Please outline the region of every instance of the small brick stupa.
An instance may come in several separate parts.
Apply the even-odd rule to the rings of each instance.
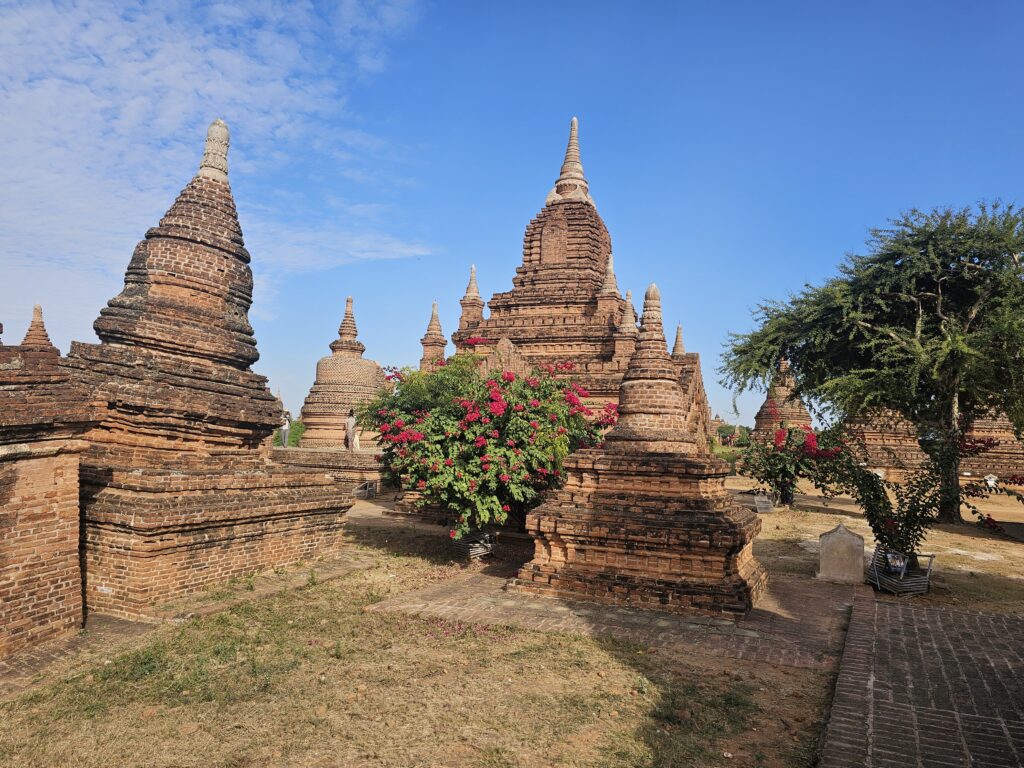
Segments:
[[[359,431],[359,450],[348,450],[346,421],[350,410],[357,410],[387,385],[384,372],[376,362],[362,358],[365,346],[358,341],[352,297],[347,297],[344,317],[339,329],[339,338],[330,344],[332,354],[318,361],[315,382],[306,399],[301,412],[301,418],[305,428],[297,448],[276,448],[273,453],[275,461],[325,472],[334,479],[354,487],[361,493],[370,490],[367,483],[379,483],[381,476],[379,465],[373,457],[378,448],[376,433]]]
[[[270,464],[267,439],[282,421],[281,405],[268,388],[266,379],[249,369],[259,356],[247,313],[251,304],[252,275],[227,175],[228,128],[219,120],[210,125],[200,169],[161,220],[136,247],[126,273],[124,290],[109,302],[93,325],[101,344],[74,343],[65,366],[108,406],[101,424],[85,436],[91,445],[81,461],[86,605],[107,613],[134,615],[147,613],[154,604],[236,575],[320,555],[340,546],[340,527],[352,497],[323,474]]]
[[[386,385],[385,374],[376,362],[363,358],[365,347],[358,339],[352,297],[347,297],[344,317],[339,328],[339,337],[330,344],[331,355],[320,359],[316,368],[316,380],[304,402],[301,417],[305,430],[299,442],[300,447],[345,449],[346,431],[345,422],[350,410],[356,409],[372,399]],[[372,449],[377,447],[373,435],[361,435],[361,447]]]
[[[729,467],[711,454],[706,439],[691,432],[676,362],[668,354],[662,326],[660,296],[654,284],[647,291],[638,341],[619,391],[619,423],[608,433],[604,446],[575,452],[565,461],[566,485],[527,517],[527,529],[535,539],[535,558],[524,566],[508,588],[517,591],[649,608],[677,613],[746,614],[767,584],[766,571],[752,555],[752,542],[761,525],[755,513],[734,503],[724,484]]]
[[[98,404],[91,403],[88,391],[72,382],[67,372],[59,368],[60,354],[50,341],[44,325],[40,307],[36,306],[22,345],[0,346],[0,658],[56,635],[81,628],[83,614],[79,556],[79,456],[89,445],[79,438],[100,418]]]
[[[699,353],[686,352],[682,337],[682,326],[677,324],[675,340],[671,356],[679,371],[679,382],[684,394],[687,411],[687,424],[690,431],[708,440],[712,438],[713,432],[710,408],[703,382]]]
[[[629,359],[629,344],[619,343],[626,303],[619,294],[615,279],[610,235],[593,202],[580,158],[577,119],[572,118],[567,149],[561,171],[542,211],[526,227],[523,246],[523,264],[517,268],[512,291],[495,294],[489,303],[490,317],[483,318],[484,303],[479,294],[474,267],[463,299],[459,327],[452,338],[458,352],[475,351],[487,357],[503,339],[509,341],[530,367],[568,361],[575,363],[575,370],[568,374],[589,390],[592,401],[616,401],[620,381]]]
[[[420,370],[431,372],[437,367],[438,362],[444,360],[447,343],[439,319],[437,301],[432,303],[432,313],[425,334],[420,341],[423,352],[420,364]]]
[[[812,423],[810,415],[802,401],[794,394],[795,385],[788,361],[783,357],[779,362],[764,402],[755,416],[755,425],[752,435],[753,439],[763,441],[773,439],[776,430],[783,426],[789,428],[810,427]]]

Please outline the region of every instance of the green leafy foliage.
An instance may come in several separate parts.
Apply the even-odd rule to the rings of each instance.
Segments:
[[[1015,208],[998,205],[906,213],[885,229],[873,230],[869,255],[848,257],[836,277],[819,286],[809,286],[788,301],[763,304],[756,314],[759,327],[749,334],[733,336],[720,370],[723,383],[741,391],[754,385],[768,385],[779,357],[788,357],[798,393],[808,403],[833,409],[841,417],[862,417],[883,409],[898,413],[916,426],[923,448],[932,458],[941,477],[940,506],[942,519],[959,521],[959,455],[954,449],[973,420],[996,409],[1006,412],[1019,430],[1024,428],[1024,318],[1024,218]]]
[[[793,428],[780,427],[775,432],[771,441],[752,440],[742,454],[741,473],[759,482],[776,503],[792,505],[798,482],[801,478],[809,479],[818,486],[822,486],[822,478],[830,476],[827,465],[837,460],[844,449],[844,444],[831,432],[823,433],[823,439],[809,427]]]
[[[381,433],[382,451],[378,458],[387,477],[403,488],[421,493],[423,504],[439,504],[450,511],[454,519],[453,538],[491,523],[504,524],[509,518],[521,523],[529,509],[539,503],[542,492],[561,485],[563,460],[574,450],[598,443],[601,427],[614,423],[614,409],[608,409],[598,417],[582,402],[589,395],[579,384],[553,376],[571,369],[571,363],[536,371],[524,378],[510,371],[487,377],[481,374],[477,356],[458,354],[431,373],[410,370],[390,374],[397,386],[368,404],[359,415],[364,426]]]

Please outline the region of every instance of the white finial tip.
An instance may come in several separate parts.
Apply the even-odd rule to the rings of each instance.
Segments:
[[[575,129],[578,128],[578,118],[574,115],[571,119],[571,127]]]
[[[199,175],[226,182],[228,173],[227,156],[230,138],[227,124],[222,120],[218,118],[211,123],[208,129],[205,144],[203,157],[199,169]]]
[[[645,300],[661,300],[660,291],[655,283],[651,283],[648,288],[645,295]]]

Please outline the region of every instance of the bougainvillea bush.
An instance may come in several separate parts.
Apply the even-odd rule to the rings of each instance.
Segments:
[[[824,464],[834,461],[844,451],[844,445],[834,433],[826,432],[819,435],[809,427],[791,428],[781,427],[775,431],[771,441],[752,440],[742,455],[741,473],[755,479],[777,504],[792,505],[798,481],[802,478],[808,479],[820,487],[820,480],[825,470]]]
[[[589,395],[579,384],[553,376],[571,370],[571,363],[536,370],[526,378],[509,371],[483,375],[477,355],[461,354],[439,364],[434,372],[406,371],[391,374],[394,390],[381,395],[362,410],[362,425],[380,433],[382,449],[379,459],[386,477],[401,487],[421,492],[420,505],[439,505],[449,510],[454,521],[452,535],[455,539],[491,523],[524,522],[526,512],[539,503],[542,492],[560,485],[563,461],[572,451],[598,443],[602,428],[615,422],[613,407],[597,415],[582,402]]]

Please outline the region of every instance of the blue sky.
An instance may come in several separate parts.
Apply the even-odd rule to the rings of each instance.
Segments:
[[[133,247],[196,170],[206,125],[219,115],[232,127],[231,177],[258,287],[251,316],[262,356],[257,366],[296,414],[340,321],[346,295],[353,295],[366,355],[387,364],[414,364],[433,298],[439,300],[445,333],[454,329],[470,263],[476,263],[484,296],[510,288],[526,224],[539,210],[560,166],[570,116],[579,115],[583,160],[593,196],[612,236],[619,286],[640,295],[651,280],[661,286],[667,323],[682,322],[687,349],[700,352],[713,409],[727,416],[732,396],[715,382],[719,354],[729,332],[749,330],[753,306],[829,276],[845,253],[863,251],[868,229],[911,207],[970,204],[982,199],[1020,200],[1024,181],[1019,41],[1024,9],[1019,3],[545,3],[408,2],[198,4],[6,3],[0,7],[0,310],[7,343],[19,342],[34,303],[43,304],[52,338],[65,352],[71,339],[93,340],[91,321],[120,286]],[[751,393],[739,399],[741,418],[749,423],[762,397]]]

